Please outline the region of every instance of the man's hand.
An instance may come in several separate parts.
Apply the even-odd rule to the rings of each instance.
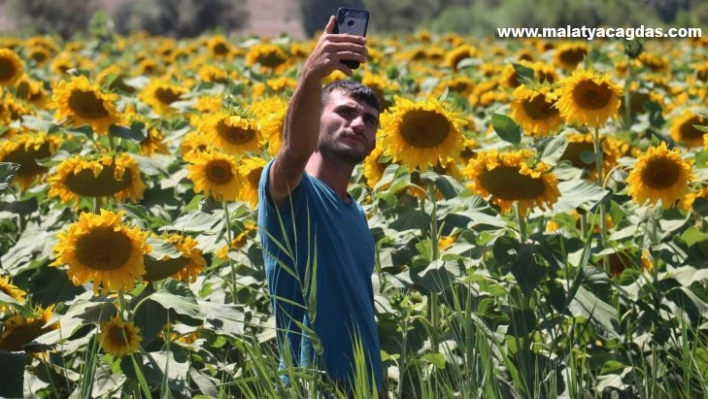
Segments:
[[[331,16],[313,51],[305,62],[302,75],[303,80],[308,79],[315,79],[320,81],[336,70],[338,70],[349,76],[353,75],[353,70],[342,63],[341,60],[353,60],[362,63],[366,62],[368,51],[366,47],[366,38],[362,36],[346,34],[335,34],[333,33],[336,22],[336,16]]]

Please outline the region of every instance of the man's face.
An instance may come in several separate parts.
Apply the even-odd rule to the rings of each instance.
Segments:
[[[378,127],[379,113],[375,108],[365,102],[356,100],[339,91],[335,91],[330,93],[324,105],[321,120],[321,131],[318,150],[325,155],[331,155],[336,156],[348,163],[355,165],[363,161],[376,145],[376,132]]]

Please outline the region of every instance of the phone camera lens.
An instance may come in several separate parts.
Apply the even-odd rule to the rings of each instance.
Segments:
[[[348,22],[347,20],[347,24],[348,26],[352,26],[354,25],[354,21],[353,20],[349,20]]]

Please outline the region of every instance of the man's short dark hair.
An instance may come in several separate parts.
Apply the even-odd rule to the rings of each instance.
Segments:
[[[326,101],[330,93],[337,91],[342,93],[358,101],[362,101],[375,108],[379,112],[381,112],[380,104],[376,93],[370,88],[358,82],[350,80],[338,80],[326,85],[323,89],[323,101]]]

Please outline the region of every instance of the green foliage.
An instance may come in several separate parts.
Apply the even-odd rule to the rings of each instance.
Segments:
[[[497,1],[477,0],[398,0],[383,2],[372,0],[363,0],[370,12],[374,26],[381,31],[410,32],[424,27],[438,32],[448,31],[483,36],[494,35],[496,27],[559,27],[568,25],[593,27],[602,25],[613,26],[662,26],[688,19],[695,26],[701,23],[705,24],[705,19],[692,13],[693,8],[697,9],[708,8],[696,1],[686,0],[660,0],[648,3],[640,0],[603,0],[578,2],[573,0],[541,0],[533,2],[521,0],[501,0]]]
[[[244,6],[244,0],[143,0],[129,3],[120,8],[114,16],[117,30],[122,33],[138,30],[143,30],[153,34],[181,37],[194,37],[208,30],[218,27],[227,31],[240,28],[245,24],[248,16]]]
[[[360,0],[338,0],[334,1],[326,0],[299,0],[303,30],[307,36],[312,36],[317,32],[323,30],[330,16],[335,15],[336,11],[339,7],[365,8],[364,3]]]
[[[67,0],[59,2],[54,0],[7,0],[6,7],[8,15],[15,23],[19,27],[28,34],[58,34],[65,38],[72,36],[75,32],[87,29],[92,15],[98,8],[97,0]]]

